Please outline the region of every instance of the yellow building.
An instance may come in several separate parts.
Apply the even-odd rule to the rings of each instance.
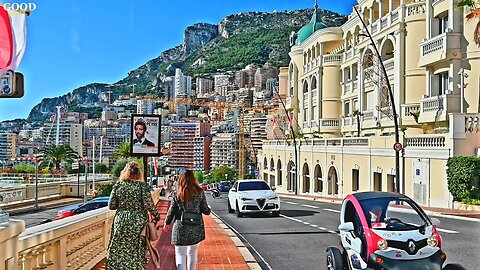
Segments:
[[[340,27],[325,27],[315,10],[311,22],[290,37],[291,47],[288,73],[286,106],[293,115],[295,128],[304,138],[297,138],[298,156],[296,161],[293,140],[282,141],[276,140],[265,141],[262,151],[261,164],[261,176],[282,193],[338,197],[342,198],[351,192],[372,190],[393,191],[396,183],[393,109],[381,63],[385,68],[392,89],[400,132],[400,141],[404,147],[400,159],[400,191],[413,198],[421,205],[436,207],[452,207],[452,197],[447,188],[446,165],[447,159],[452,156],[475,156],[480,145],[479,124],[480,117],[479,105],[480,51],[472,39],[477,20],[465,21],[464,11],[454,7],[454,0],[359,0],[345,24]],[[374,48],[355,9],[356,7],[375,43]],[[376,47],[381,55],[381,61],[375,54]],[[462,83],[461,69],[466,75]]]

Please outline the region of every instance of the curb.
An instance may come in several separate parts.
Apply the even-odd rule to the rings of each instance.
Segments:
[[[446,218],[465,221],[475,222],[480,223],[480,219],[476,218],[467,217],[463,216],[459,216],[447,214],[436,212],[429,210],[424,210],[425,213],[429,216],[437,217]],[[285,195],[279,194],[280,197],[285,198],[296,199],[308,201],[317,201],[331,203],[337,204],[341,204],[343,202],[333,199],[316,198],[306,197],[299,197],[292,195]]]
[[[243,257],[246,263],[250,270],[260,270],[262,269],[250,251],[240,239],[237,235],[229,226],[225,224],[217,214],[212,211],[213,217],[212,217],[215,222],[220,225],[220,226],[227,234],[234,243],[237,248]]]

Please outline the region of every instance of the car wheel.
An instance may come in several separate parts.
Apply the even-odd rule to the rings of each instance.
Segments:
[[[273,217],[279,217],[280,215],[280,211],[273,211],[272,214]]]
[[[243,215],[240,211],[239,206],[237,201],[236,203],[236,213],[237,217],[242,217]]]
[[[445,270],[465,270],[467,269],[462,266],[458,264],[448,264],[442,269]]]
[[[327,250],[327,259],[326,266],[327,270],[344,270],[343,259],[343,257],[339,249],[335,247],[329,247]]]
[[[230,213],[234,213],[235,211],[235,209],[234,211],[230,204],[229,199],[227,199],[228,211]]]

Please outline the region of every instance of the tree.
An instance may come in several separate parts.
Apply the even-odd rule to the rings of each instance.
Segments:
[[[62,162],[66,162],[70,163],[74,161],[78,156],[77,152],[75,152],[68,144],[65,144],[61,145],[53,145],[47,146],[41,150],[42,154],[43,152],[44,158],[43,162],[47,164],[53,163],[55,166],[55,170],[60,170],[60,165]]]
[[[362,115],[364,114],[357,109],[352,112],[352,114],[355,118],[356,116],[357,126],[357,137],[360,137],[361,135],[360,124],[361,124],[360,120],[360,116],[364,116]]]
[[[109,169],[107,165],[103,163],[95,163],[95,169],[96,173],[109,173]]]
[[[226,181],[230,181],[234,179],[235,175],[235,171],[230,168],[226,166],[222,166],[216,169],[215,169],[212,175],[212,177],[215,182]],[[227,174],[227,178],[226,179],[225,174]]]
[[[468,8],[469,12],[466,16],[467,20],[469,20],[473,18],[479,18],[474,33],[473,41],[478,45],[476,46],[480,46],[480,1],[476,0],[459,0],[461,1],[457,2],[456,6],[463,9],[464,8]]]
[[[199,183],[203,183],[204,182],[204,178],[203,173],[202,171],[195,171],[194,174],[195,177]]]
[[[121,158],[125,159],[129,157],[130,157],[130,143],[128,142],[123,142],[115,149],[113,154],[114,158]]]

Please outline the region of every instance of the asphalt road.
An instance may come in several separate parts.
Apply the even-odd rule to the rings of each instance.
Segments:
[[[73,204],[69,204],[46,209],[45,210],[35,211],[30,212],[11,216],[12,219],[17,219],[24,220],[26,228],[27,228],[41,224],[41,222],[47,219],[49,219],[54,220],[59,210],[64,208],[70,205],[77,205],[80,203],[71,203]]]
[[[338,235],[340,204],[281,198],[281,217],[273,217],[266,215],[251,215],[238,219],[235,214],[229,214],[227,208],[227,194],[223,194],[223,198],[213,199],[209,193],[207,197],[213,211],[228,225],[234,229],[260,263],[263,269],[326,269],[326,255],[325,251],[328,246],[338,246],[340,239]],[[469,270],[479,269],[477,264],[480,260],[480,250],[478,246],[480,238],[480,223],[446,218],[439,218],[441,222],[438,227],[443,240],[443,248],[447,256],[447,263],[457,263]]]

